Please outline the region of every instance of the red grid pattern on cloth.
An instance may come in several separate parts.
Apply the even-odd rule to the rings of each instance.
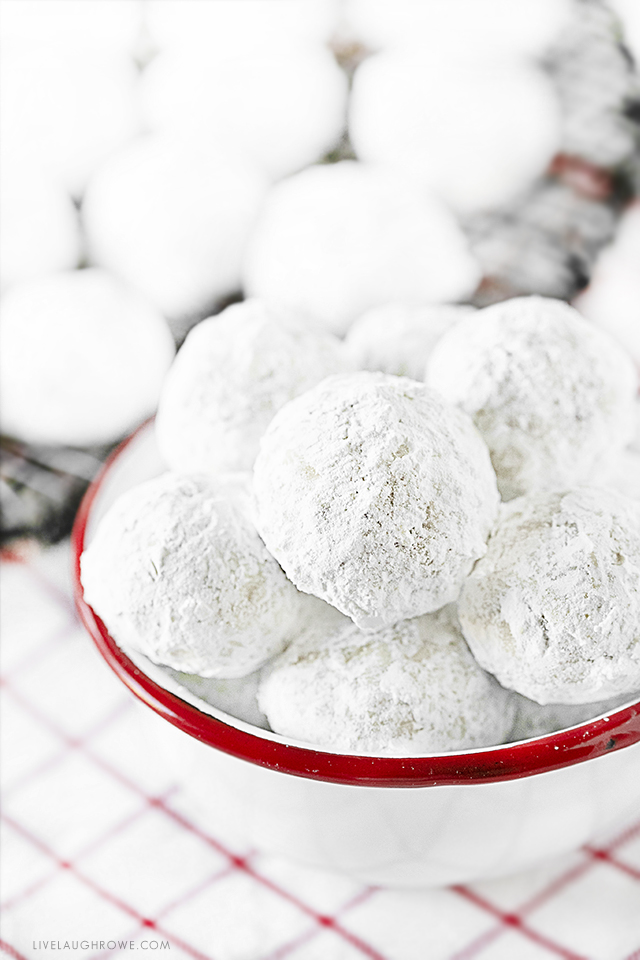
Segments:
[[[4,599],[2,685],[9,730],[4,752],[2,825],[6,835],[0,948],[6,956],[20,959],[50,954],[37,946],[45,941],[134,942],[139,950],[150,940],[169,944],[163,955],[210,960],[333,960],[411,960],[424,957],[454,960],[563,957],[569,960],[640,960],[640,819],[564,859],[515,878],[431,891],[385,890],[288,864],[204,831],[191,815],[182,784],[171,782],[153,762],[144,763],[132,744],[128,720],[138,706],[99,660],[77,620],[62,572],[69,561],[64,549],[43,554],[6,555],[2,580]],[[126,954],[130,948],[100,949],[74,949],[72,956],[101,957]]]

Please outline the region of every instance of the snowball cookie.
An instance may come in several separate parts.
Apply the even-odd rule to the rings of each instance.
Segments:
[[[509,742],[542,736],[577,725],[596,717],[605,715],[624,705],[629,699],[628,695],[594,703],[564,705],[566,704],[553,704],[541,705],[518,694],[514,694],[515,720],[508,738]]]
[[[2,0],[3,45],[12,45],[18,42],[26,43],[37,50],[54,49],[66,55],[75,50],[87,48],[98,49],[103,48],[133,52],[141,26],[141,9],[137,0],[90,0],[65,0],[59,3],[48,0]]]
[[[349,117],[349,132],[355,151],[361,160],[386,164],[432,188],[457,210],[467,213],[507,203],[543,173],[560,144],[560,108],[550,79],[533,65],[497,60],[478,62],[426,56],[419,50],[387,50],[362,61],[354,76]]]
[[[0,74],[0,107],[3,143],[12,145],[22,153],[45,163],[51,172],[73,196],[80,197],[93,171],[112,153],[121,147],[136,134],[139,128],[134,96],[138,73],[133,59],[124,51],[78,44],[71,49],[57,47],[49,41],[49,45],[25,42],[4,45]],[[47,9],[57,6],[48,2]]]
[[[639,367],[640,363],[640,201],[627,210],[620,222],[617,235],[613,243],[602,251],[595,265],[589,286],[574,302],[581,314],[609,333],[627,349]]]
[[[637,376],[630,358],[608,335],[582,319],[575,309],[560,301],[541,297],[522,297],[496,304],[462,320],[438,341],[427,364],[425,382],[470,414],[489,448],[502,497],[506,500],[534,490],[561,489],[584,483],[598,484],[610,472],[610,462],[632,437]]]
[[[140,84],[141,112],[147,128],[153,130],[187,131],[199,138],[214,138],[218,142],[227,142],[246,151],[273,179],[285,176],[319,159],[337,144],[346,124],[347,78],[328,49],[309,45],[297,50],[265,45],[260,51],[228,49],[213,56],[209,47],[194,50],[190,47],[173,49],[156,57],[143,73]]]
[[[275,308],[306,317],[309,321],[340,335],[345,333],[352,321],[370,307],[397,300],[420,303],[458,300],[472,293],[480,279],[480,271],[469,251],[465,238],[449,212],[434,198],[395,174],[352,161],[312,167],[277,185],[271,190],[247,251],[244,273],[245,288],[249,295],[262,298]]]
[[[287,402],[333,373],[350,371],[352,367],[342,343],[330,335],[283,325],[258,300],[250,300],[233,306],[193,328],[187,337],[164,383],[156,423],[156,433],[161,453],[171,469],[183,472],[210,472],[251,469],[257,455],[260,439],[277,410]]]
[[[274,732],[336,750],[403,755],[474,748],[502,742],[513,724],[513,695],[500,687],[474,660],[447,607],[441,611],[365,633],[347,621],[324,637],[303,636],[263,670],[258,693],[259,706],[266,714]]]
[[[640,688],[640,503],[612,490],[584,487],[564,493],[536,493],[502,505],[498,525],[489,540],[488,549],[463,585],[459,601],[459,616],[465,638],[479,663],[504,685],[541,704],[556,703],[581,704],[629,693]]]
[[[438,339],[460,318],[475,311],[470,306],[458,305],[438,305],[418,306],[405,303],[391,303],[370,309],[356,320],[347,333],[345,342],[357,366],[363,369],[385,372],[418,380],[423,380],[426,361]]]
[[[0,233],[0,283],[3,289],[13,283],[76,266],[80,257],[80,233],[77,213],[71,198],[64,188],[37,163],[3,149],[0,165],[0,208],[2,212],[2,229]]]
[[[174,356],[174,343],[164,318],[150,305],[104,271],[93,269],[58,273],[10,287],[0,307],[0,407],[3,431],[27,442],[80,446],[114,442],[155,411],[163,379]]]
[[[118,499],[101,523],[94,538],[81,560],[81,576],[85,599],[105,623],[116,641],[179,671],[207,677],[230,678],[246,676],[283,648],[295,633],[299,612],[298,594],[264,546],[255,530],[215,479],[203,475],[181,476],[169,473],[135,487]]]
[[[487,449],[466,415],[443,402],[439,396],[419,382],[380,373],[361,372],[329,378],[283,407],[273,419],[262,440],[253,475],[258,527],[269,549],[298,588],[329,602],[362,628],[375,628],[438,609],[456,598],[462,581],[482,554],[499,504],[496,484]]]
[[[638,396],[635,405],[635,420],[634,431],[630,446],[634,450],[640,454],[640,396]]]
[[[640,500],[640,451],[632,447],[627,447],[614,462],[614,468],[607,481],[606,485],[611,487],[631,498]]]
[[[173,322],[211,307],[215,300],[239,289],[243,251],[267,185],[262,175],[249,161],[230,152],[192,144],[188,140],[150,135],[135,142],[104,165],[89,185],[82,209],[91,257],[135,286]]]
[[[184,46],[191,48],[202,44],[216,57],[229,51],[259,51],[276,45],[290,49],[300,44],[327,42],[331,37],[338,17],[340,0],[305,0],[304,4],[296,0],[245,0],[240,4],[235,0],[216,0],[212,3],[199,0],[146,0],[146,25],[151,39],[158,48]]]
[[[394,0],[393,5],[386,0],[346,0],[344,16],[349,34],[373,50],[389,47],[419,47],[429,57],[445,55],[460,60],[473,58],[494,59],[498,56],[540,56],[571,18],[572,4],[567,0],[521,0],[516,4],[509,0],[448,0],[444,3],[419,0]]]

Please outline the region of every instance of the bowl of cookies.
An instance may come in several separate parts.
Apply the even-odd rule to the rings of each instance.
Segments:
[[[104,660],[149,709],[141,712],[146,733],[174,765],[206,821],[238,834],[256,846],[372,883],[411,887],[463,882],[512,872],[581,845],[640,801],[640,481],[634,489],[629,472],[640,459],[636,367],[619,344],[561,300],[522,296],[479,310],[460,305],[387,305],[362,316],[343,340],[272,312],[262,301],[249,299],[193,327],[166,377],[157,415],[118,449],[85,496],[73,533],[76,604]]]

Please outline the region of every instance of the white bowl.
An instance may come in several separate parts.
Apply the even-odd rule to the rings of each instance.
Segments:
[[[117,675],[151,710],[143,713],[146,733],[180,774],[202,820],[215,831],[229,831],[254,846],[330,870],[344,872],[367,883],[408,887],[460,883],[514,872],[581,845],[640,805],[640,702],[633,702],[611,713],[554,734],[506,745],[438,755],[383,757],[337,753],[290,740],[237,719],[167,685],[159,668],[144,669],[119,647],[84,599],[79,576],[79,558],[105,512],[121,492],[165,470],[157,450],[152,423],[146,424],[118,449],[88,492],[78,514],[72,538],[77,609],[98,648]]]

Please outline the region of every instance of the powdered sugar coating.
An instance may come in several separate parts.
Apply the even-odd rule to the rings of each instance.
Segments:
[[[209,472],[250,469],[257,455],[260,439],[277,410],[287,402],[331,374],[350,370],[352,366],[341,342],[331,336],[279,323],[259,300],[250,300],[229,307],[222,313],[199,324],[189,334],[164,383],[156,423],[157,438],[162,454],[171,468],[185,472]]]
[[[640,450],[633,444],[623,450],[612,464],[612,471],[607,480],[606,486],[610,487],[633,499],[640,499]]]
[[[496,304],[462,320],[439,340],[427,364],[426,382],[471,415],[490,450],[501,494],[505,500],[533,491],[559,489],[607,480],[611,458],[621,451],[632,436],[637,375],[631,360],[608,335],[582,319],[575,309],[560,301],[541,297],[522,297]]]
[[[607,485],[632,498],[640,500],[640,400],[635,403],[635,430],[630,444],[614,462],[612,472],[608,480]]]
[[[302,636],[263,671],[258,694],[260,708],[267,714],[271,727],[280,734],[338,750],[401,755],[470,748],[502,742],[513,723],[512,695],[503,689],[477,665],[461,635],[449,607],[436,613],[398,623],[367,634],[346,620],[323,635]]]
[[[640,453],[640,398],[637,398],[634,407],[634,429],[630,447],[634,450]]]
[[[422,381],[426,362],[438,339],[454,324],[464,316],[474,311],[472,307],[460,305],[438,304],[420,306],[396,302],[372,308],[360,316],[350,328],[345,339],[345,343],[358,367],[373,371],[379,371]]]
[[[102,520],[94,539],[82,557],[82,580],[85,598],[103,620],[118,643],[138,650],[155,662],[205,677],[232,678],[247,675],[283,648],[297,631],[300,597],[266,549],[251,524],[235,506],[223,485],[204,475],[182,476],[168,473],[137,486],[119,498]]]
[[[263,438],[254,473],[258,528],[267,546],[296,586],[329,602],[364,628],[374,628],[435,610],[457,598],[462,581],[482,553],[499,504],[496,483],[486,448],[466,415],[450,406],[422,383],[379,373],[361,372],[331,377],[279,410]]]
[[[582,487],[565,493],[538,493],[502,505],[498,525],[489,540],[487,553],[477,564],[461,590],[459,612],[463,632],[476,659],[504,685],[541,704],[555,703],[580,704],[630,693],[640,686],[640,503],[612,490]]]

